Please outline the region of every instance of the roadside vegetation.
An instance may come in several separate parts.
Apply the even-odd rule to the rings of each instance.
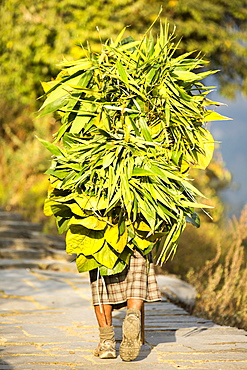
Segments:
[[[245,206],[239,219],[233,218],[228,228],[223,230],[223,234],[217,248],[217,253],[213,259],[206,261],[205,265],[199,270],[191,269],[187,275],[187,280],[194,285],[197,290],[198,296],[194,312],[198,316],[213,320],[216,323],[223,325],[235,326],[247,330],[247,272],[246,253],[247,231],[247,206]]]
[[[0,5],[0,13],[2,24],[0,31],[0,96],[0,207],[12,211],[19,211],[29,220],[43,223],[45,233],[57,233],[54,219],[43,215],[43,203],[46,196],[48,180],[43,173],[49,167],[50,155],[36,139],[36,135],[48,141],[58,129],[56,118],[49,116],[37,119],[37,111],[41,104],[38,99],[42,94],[41,81],[48,81],[56,76],[58,69],[54,65],[64,59],[71,61],[83,57],[82,45],[89,41],[93,48],[99,50],[101,44],[110,34],[114,38],[126,25],[130,25],[131,34],[137,37],[152,23],[162,4],[164,16],[168,18],[171,27],[176,24],[178,37],[182,36],[181,53],[200,49],[210,62],[207,68],[222,70],[216,76],[220,92],[229,97],[234,96],[237,91],[247,92],[247,61],[246,57],[247,21],[247,0],[218,1],[210,0],[199,2],[195,0],[151,0],[148,7],[146,0],[112,0],[107,2],[86,0],[78,4],[76,0],[46,1],[42,0],[35,2],[28,0],[7,0]],[[246,328],[247,315],[246,288],[246,227],[247,211],[245,207],[239,220],[233,219],[230,228],[225,219],[224,206],[220,197],[220,191],[229,185],[231,178],[219,153],[205,171],[195,170],[191,175],[195,180],[195,184],[208,198],[209,203],[215,207],[211,212],[212,220],[205,214],[201,215],[203,225],[198,229],[188,226],[182,236],[174,259],[165,264],[162,271],[178,275],[194,284],[198,292],[198,299],[194,313],[213,319],[217,323]]]

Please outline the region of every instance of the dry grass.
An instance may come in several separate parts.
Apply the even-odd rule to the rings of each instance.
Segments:
[[[247,329],[247,273],[246,254],[244,248],[244,243],[247,237],[247,206],[245,206],[239,219],[234,218],[230,224],[229,232],[222,236],[221,244],[219,244],[217,253],[214,259],[206,263],[204,267],[199,272],[191,271],[187,274],[188,281],[194,285],[198,293],[198,297],[194,312],[196,315],[210,319],[219,324],[234,326],[245,329]]]

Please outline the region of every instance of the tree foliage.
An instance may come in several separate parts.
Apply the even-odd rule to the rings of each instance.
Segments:
[[[110,0],[106,1],[96,0],[85,0],[81,3],[74,0],[49,1],[39,0],[35,2],[28,0],[24,0],[20,3],[16,0],[4,0],[0,6],[1,26],[0,35],[1,94],[7,100],[17,100],[25,104],[31,104],[40,94],[39,81],[48,79],[58,73],[55,64],[61,60],[63,56],[76,59],[82,55],[80,49],[76,44],[85,44],[88,40],[94,49],[107,39],[110,33],[114,38],[124,26],[130,25],[129,29],[134,38],[139,37],[156,16],[161,5],[163,6],[163,16],[168,18],[169,22],[177,26],[177,35],[183,37],[181,44],[181,52],[197,50],[202,50],[214,65],[222,71],[218,78],[224,90],[230,94],[234,90],[239,88],[246,90],[247,65],[246,60],[246,42],[247,0],[218,1],[210,0],[200,2],[196,0],[170,0],[166,2],[158,0],[150,0],[147,5],[146,0]],[[11,94],[5,93],[11,90]]]

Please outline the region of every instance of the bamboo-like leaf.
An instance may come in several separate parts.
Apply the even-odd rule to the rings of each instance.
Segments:
[[[145,169],[138,167],[134,167],[132,174],[132,176],[158,176],[158,175],[150,170]]]
[[[213,111],[210,111],[208,110],[205,116],[205,121],[210,121],[227,120],[231,120],[231,118],[229,118],[218,113]]]
[[[51,153],[55,156],[60,157],[58,156],[63,156],[63,153],[61,149],[60,148],[53,144],[48,142],[48,141],[38,138],[38,139]]]
[[[68,86],[66,83],[69,80],[71,84],[73,84],[77,85],[81,79],[81,75],[76,75],[76,76],[72,78],[68,77],[62,81],[58,81],[52,82],[52,84],[51,88],[47,91],[45,92],[49,95],[39,110],[43,110],[46,106],[50,105],[56,101],[58,101],[68,95],[73,89],[73,88]],[[46,84],[45,86],[43,82],[43,87],[44,85],[46,89]]]
[[[80,114],[78,113],[71,126],[70,132],[74,134],[77,134],[81,132],[81,131],[91,119],[93,117],[90,115]]]
[[[116,66],[118,72],[121,78],[124,82],[125,83],[128,85],[128,76],[123,66],[120,61],[117,61]]]
[[[115,158],[115,153],[113,152],[112,152],[108,153],[108,154],[104,156],[103,161],[103,168],[105,168],[109,167]]]
[[[121,40],[126,30],[126,27],[124,27],[119,34],[114,42],[112,42],[112,47],[114,47],[112,48],[117,47]]]
[[[39,117],[43,117],[43,116],[53,112],[58,111],[62,108],[68,103],[70,94],[67,94],[63,96],[62,97],[55,100],[45,106],[42,111],[39,115]]]

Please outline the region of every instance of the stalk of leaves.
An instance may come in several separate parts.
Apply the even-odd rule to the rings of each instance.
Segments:
[[[62,70],[54,81],[42,84],[47,96],[41,108],[40,116],[53,112],[60,113],[61,125],[53,143],[40,140],[53,155],[51,167],[46,172],[50,177],[50,187],[45,204],[45,215],[55,215],[59,232],[66,232],[66,249],[69,254],[75,253],[78,270],[82,272],[98,267],[102,276],[121,272],[127,266],[134,249],[138,249],[144,256],[154,248],[156,262],[161,264],[176,251],[178,241],[187,221],[199,228],[199,218],[194,209],[207,206],[196,203],[195,196],[203,196],[192,184],[188,174],[189,168],[194,166],[205,168],[211,160],[214,145],[214,141],[204,122],[226,118],[206,109],[207,105],[220,104],[207,99],[208,90],[200,81],[215,71],[197,73],[197,69],[205,66],[205,62],[199,56],[195,58],[189,53],[177,56],[178,45],[175,41],[174,33],[169,34],[169,27],[160,25],[160,35],[155,39],[148,31],[139,42],[130,37],[123,39],[124,29],[115,41],[110,41],[102,46],[102,54],[95,54],[89,49],[85,51],[85,58],[77,61],[62,63]]]

